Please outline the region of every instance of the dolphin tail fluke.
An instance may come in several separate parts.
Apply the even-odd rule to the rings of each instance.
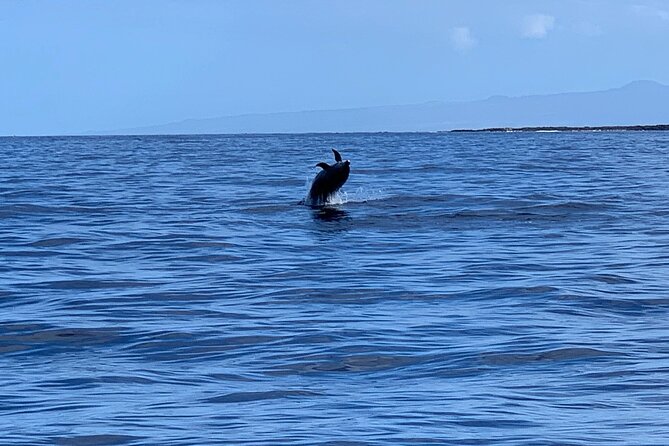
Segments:
[[[337,162],[341,162],[342,160],[342,158],[340,154],[337,150],[333,148],[332,150],[334,154],[335,160]]]
[[[324,170],[326,170],[330,168],[330,167],[327,163],[323,162],[319,162],[315,167],[320,167]]]

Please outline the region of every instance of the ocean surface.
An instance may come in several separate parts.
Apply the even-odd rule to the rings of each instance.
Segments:
[[[363,134],[293,135],[0,138],[0,445],[110,446],[116,445],[669,445],[669,132],[604,132],[594,133]],[[333,162],[332,146],[351,161],[351,176],[332,206],[319,210],[301,205],[319,161]]]

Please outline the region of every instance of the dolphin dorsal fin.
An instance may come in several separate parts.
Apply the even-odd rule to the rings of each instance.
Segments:
[[[323,162],[319,162],[315,167],[320,167],[324,170],[328,170],[330,167],[327,163]]]
[[[340,154],[337,150],[333,148],[332,150],[334,154],[335,160],[337,162],[341,162],[342,160],[342,158]]]

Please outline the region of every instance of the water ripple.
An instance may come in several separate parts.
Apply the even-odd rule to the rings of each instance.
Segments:
[[[3,373],[0,426],[3,444],[92,446],[105,445],[293,444],[298,445],[568,445],[665,444],[669,434],[666,409],[669,398],[669,336],[664,324],[669,311],[668,133],[600,133],[254,135],[0,138],[0,174],[0,363]],[[353,161],[350,179],[329,207],[314,209],[298,204],[308,189],[315,161],[331,157],[331,146]]]

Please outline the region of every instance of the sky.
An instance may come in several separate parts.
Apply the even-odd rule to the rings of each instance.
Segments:
[[[492,95],[513,96],[615,88],[635,80],[652,80],[669,85],[669,1],[657,0],[253,0],[0,0],[0,135],[50,135],[138,127],[188,119],[244,114],[483,99]]]

